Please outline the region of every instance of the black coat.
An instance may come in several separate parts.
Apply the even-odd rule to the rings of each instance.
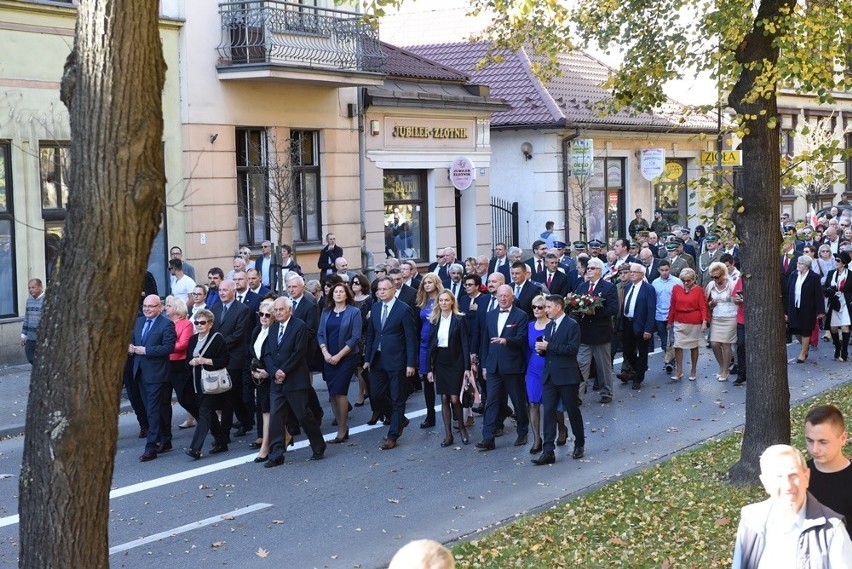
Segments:
[[[801,335],[809,335],[814,328],[818,315],[824,314],[824,298],[819,275],[809,269],[801,288],[799,307],[795,307],[795,292],[798,270],[789,276],[787,284],[787,293],[788,301],[786,307],[787,321],[790,329],[797,332]]]

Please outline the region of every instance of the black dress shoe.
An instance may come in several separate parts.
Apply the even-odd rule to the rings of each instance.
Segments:
[[[196,460],[200,459],[202,455],[200,451],[193,450],[191,449],[187,449],[185,453],[187,455]]]
[[[376,425],[381,417],[381,413],[377,412],[374,412],[371,417],[370,420],[367,421],[367,425]]]
[[[162,453],[167,452],[173,450],[173,446],[171,442],[168,442],[160,444],[156,450],[157,453]]]
[[[496,448],[495,444],[493,440],[487,441],[483,440],[475,444],[475,448],[479,450],[486,451],[494,450]]]
[[[435,420],[433,419],[426,419],[420,424],[420,428],[423,429],[433,428],[435,425]]]
[[[579,459],[583,457],[584,455],[584,446],[579,446],[575,445],[572,455],[573,460],[574,459]]]
[[[313,452],[312,456],[308,459],[312,461],[322,460],[324,457],[324,451],[322,452]]]
[[[157,454],[156,450],[149,450],[151,451],[146,451],[139,457],[139,461],[141,462],[145,462],[153,460],[157,458]]]
[[[228,451],[228,446],[226,445],[213,445],[210,450],[208,454],[217,454],[222,453]]]
[[[480,415],[484,414],[485,409],[483,405],[479,405],[471,408],[471,411],[475,413]]]
[[[526,435],[519,435],[514,443],[514,446],[524,446],[527,444],[528,440]]]
[[[279,466],[284,464],[285,460],[283,454],[277,457],[273,458],[268,457],[264,465],[265,468],[270,468]]]
[[[738,377],[733,383],[734,387],[735,386],[743,385],[746,381],[746,378],[742,376],[738,376]]]
[[[551,452],[544,452],[537,458],[531,460],[534,465],[542,465],[553,464],[556,462],[555,453]]]
[[[268,455],[264,457],[257,456],[254,460],[255,463],[262,463],[267,461],[268,459]]]
[[[607,395],[600,397],[600,403],[605,404],[611,403],[612,401],[612,397],[610,396],[605,396]]]

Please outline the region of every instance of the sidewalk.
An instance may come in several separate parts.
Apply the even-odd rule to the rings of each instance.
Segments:
[[[30,379],[31,365],[25,365],[0,368],[0,439],[22,435],[25,428],[26,410],[30,387]],[[126,400],[124,391],[122,388],[120,408],[122,413],[131,411],[130,403]]]

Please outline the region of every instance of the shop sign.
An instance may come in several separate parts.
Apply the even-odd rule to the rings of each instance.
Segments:
[[[742,165],[742,152],[739,150],[731,150],[721,152],[721,165],[730,167]],[[701,151],[699,159],[700,165],[704,167],[711,167],[719,165],[719,152],[715,151]]]
[[[571,173],[575,176],[591,176],[594,162],[593,149],[593,139],[577,139],[572,142],[571,159]]]
[[[454,188],[463,191],[469,188],[475,179],[475,167],[472,161],[466,157],[458,157],[451,163],[449,170],[449,176]]]
[[[665,148],[653,148],[651,149],[640,149],[640,168],[643,178],[648,181],[652,181],[660,176],[665,170],[666,165],[665,158]]]

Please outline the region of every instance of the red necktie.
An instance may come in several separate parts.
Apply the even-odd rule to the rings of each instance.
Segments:
[[[785,254],[784,267],[784,271],[787,272],[789,265],[789,256],[788,258]]]
[[[547,281],[546,284],[548,288],[549,289],[550,289],[552,281],[552,274],[548,273]]]
[[[540,259],[538,262],[538,271],[539,273],[543,271],[542,261]]]
[[[590,281],[589,286],[588,294],[591,295],[593,294],[595,285],[593,281]]]

